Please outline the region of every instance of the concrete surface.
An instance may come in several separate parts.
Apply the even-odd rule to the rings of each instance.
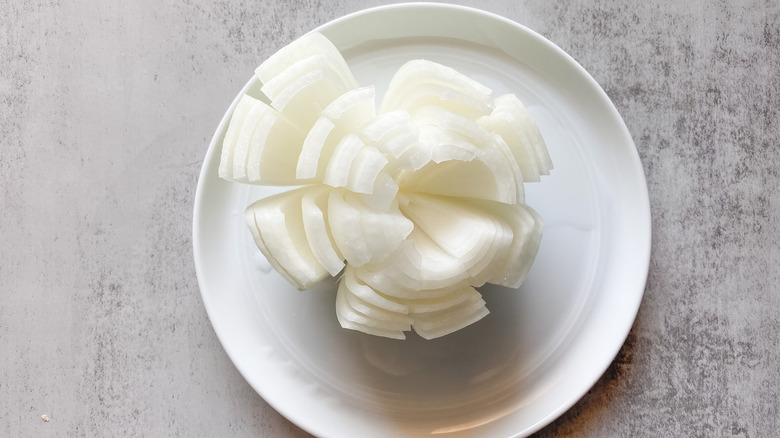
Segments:
[[[300,34],[335,17],[384,2],[294,0],[286,3],[246,1],[142,0],[129,2],[12,0],[0,3],[0,364],[0,436],[208,436],[301,437],[307,435],[275,412],[244,382],[223,351],[204,312],[194,272],[191,243],[192,204],[198,173],[210,138],[226,107],[259,61]],[[780,5],[771,1],[590,0],[565,2],[509,1],[461,2],[506,16],[539,31],[577,59],[605,89],[622,114],[636,142],[648,180],[653,214],[653,253],[646,293],[637,321],[623,349],[602,379],[573,409],[539,433],[538,437],[707,437],[718,436],[773,437],[780,435],[780,141]]]

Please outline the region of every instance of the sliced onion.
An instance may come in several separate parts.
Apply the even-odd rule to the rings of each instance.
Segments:
[[[346,186],[349,180],[349,173],[353,162],[365,144],[357,135],[350,134],[343,137],[341,141],[337,144],[329,161],[325,172],[324,183],[334,187],[342,187]]]
[[[414,299],[434,299],[450,294],[449,288],[460,282],[460,280],[451,282],[442,286],[438,286],[429,281],[424,283],[411,280],[406,276],[401,276],[402,271],[395,269],[385,269],[392,264],[386,262],[375,264],[368,264],[354,269],[355,276],[370,287],[393,299],[404,301]],[[413,247],[413,241],[404,241],[395,252],[399,253],[409,251],[409,247]],[[432,287],[426,289],[427,285]]]
[[[333,69],[339,72],[342,82],[347,85],[350,89],[358,86],[342,55],[328,39],[318,32],[312,32],[297,39],[277,52],[266,60],[255,70],[255,74],[262,83],[267,84],[297,62],[316,55],[322,55],[326,60],[326,64],[331,64]]]
[[[377,116],[374,87],[359,88],[342,55],[324,36],[312,32],[274,54],[256,70],[269,104],[246,95],[239,100],[224,138],[219,175],[233,181],[306,186],[263,199],[247,207],[245,215],[255,243],[276,270],[299,289],[308,288],[328,275],[341,275],[336,298],[336,315],[342,327],[384,337],[405,339],[405,331],[413,330],[429,340],[458,330],[489,314],[480,293],[474,288],[488,282],[516,288],[524,281],[539,247],[542,230],[541,217],[524,203],[523,183],[548,173],[553,166],[539,131],[521,101],[511,94],[492,99],[488,88],[450,68],[425,60],[414,60],[401,67],[390,82]]]
[[[489,95],[490,89],[448,67],[432,62],[424,60],[414,60],[406,63],[399,69],[391,80],[381,106],[380,113],[390,112],[399,109],[404,109],[412,113],[422,106],[429,105],[436,105],[444,107],[453,112],[475,119],[480,116],[490,114],[493,103]]]
[[[522,184],[518,184],[517,179],[521,178],[507,162],[502,152],[496,148],[480,148],[470,143],[461,137],[429,125],[424,131],[426,136],[421,136],[421,143],[428,144],[432,151],[431,161],[417,171],[405,173],[399,177],[399,185],[402,191],[417,192],[457,197],[469,197],[493,200],[506,203],[517,203],[523,200]]]
[[[372,254],[368,247],[363,235],[361,227],[361,210],[352,205],[344,199],[345,189],[330,190],[328,201],[328,220],[332,236],[339,252],[347,261],[351,266],[358,267],[370,261]]]
[[[396,196],[399,189],[398,185],[388,172],[383,170],[379,172],[375,180],[371,195],[356,194],[362,204],[370,208],[385,210],[390,208],[396,200]]]
[[[232,172],[229,168],[229,178],[235,181],[244,182],[248,182],[247,175],[247,167],[250,145],[252,141],[253,135],[257,130],[260,120],[267,111],[268,107],[262,101],[255,101],[244,118],[237,138],[234,147],[232,161]]]
[[[349,192],[344,192],[344,200],[361,212],[360,225],[365,242],[370,254],[369,262],[376,263],[383,261],[407,238],[414,228],[414,224],[400,211],[397,201],[385,209],[372,208],[362,202],[362,197]]]
[[[323,110],[321,115],[312,127],[304,141],[297,166],[296,174],[300,179],[313,178],[321,182],[336,145],[343,139],[345,135],[355,133],[365,124],[374,119],[375,115],[374,87],[370,86],[348,91],[332,102]]]
[[[271,100],[271,106],[292,119],[296,121],[297,126],[307,131],[320,116],[322,109],[349,89],[346,84],[339,82],[340,78],[333,72],[329,70],[315,70],[305,74],[283,89],[276,97]]]
[[[295,176],[295,166],[304,134],[284,116],[260,100],[244,95],[240,100],[232,116],[228,131],[223,142],[219,173],[222,178],[246,183],[272,185],[289,185],[301,183]]]
[[[424,314],[428,315],[454,307],[469,299],[474,293],[479,294],[474,287],[465,283],[460,283],[445,289],[446,293],[434,298],[417,298],[404,301],[408,308],[408,312],[413,315],[417,315]]]
[[[448,110],[440,106],[432,105],[427,105],[418,109],[414,114],[413,119],[415,124],[419,126],[424,126],[428,125],[435,126],[445,131],[458,134],[471,143],[477,145],[482,145],[490,140],[491,134],[474,120]]]
[[[534,261],[540,246],[543,229],[543,221],[540,215],[526,204],[509,205],[476,200],[471,201],[488,213],[502,220],[511,228],[513,239],[507,254],[499,259],[500,263],[496,263],[491,267],[494,271],[488,282],[513,288],[519,287],[524,281]]]
[[[500,112],[506,111],[512,113],[515,119],[520,123],[527,135],[532,145],[542,175],[549,175],[549,171],[553,169],[553,165],[548,150],[537,125],[532,118],[524,104],[513,94],[508,94],[496,97],[496,104]]]
[[[540,180],[540,175],[548,175],[553,166],[543,140],[536,125],[531,118],[527,110],[520,100],[514,94],[501,96],[496,99],[496,107],[491,115],[481,118],[478,122],[482,127],[501,136],[506,142],[521,170],[526,182],[536,182]]]
[[[388,318],[377,318],[374,316],[369,316],[352,307],[347,297],[352,294],[343,283],[339,285],[337,300],[340,300],[337,309],[340,319],[344,319],[353,323],[371,327],[382,330],[397,331],[406,331],[411,330],[412,319],[406,315],[400,315],[396,314],[396,317],[390,317],[392,313],[375,309],[375,313],[380,313],[384,316],[388,316]]]
[[[224,137],[222,146],[220,163],[218,173],[221,178],[232,179],[233,159],[235,149],[242,126],[247,115],[253,107],[256,100],[250,96],[244,95],[239,100],[231,116],[229,125]]]
[[[260,199],[248,207],[245,214],[248,224],[258,246],[262,245],[261,249],[272,265],[278,266],[287,274],[288,278],[298,289],[303,290],[312,286],[328,276],[328,272],[319,262],[313,253],[306,238],[301,207],[301,198],[312,188],[302,188]]]
[[[440,249],[460,263],[463,271],[467,273],[471,280],[470,284],[480,285],[488,279],[482,274],[495,260],[496,256],[506,252],[513,240],[512,230],[502,221],[463,200],[416,194],[405,195],[401,209],[415,223],[415,227]]]
[[[365,322],[373,321],[351,308],[346,300],[345,290],[343,283],[339,285],[336,296],[336,312],[337,318],[342,328],[354,330],[373,335],[402,340],[406,338],[404,332],[407,326],[393,325],[366,324]]]
[[[269,107],[258,123],[250,141],[247,163],[247,178],[249,183],[268,185],[296,185],[308,182],[297,178],[295,170],[300,149],[305,134],[296,127],[285,117]]]
[[[369,194],[373,193],[374,186],[380,173],[388,163],[388,161],[384,154],[372,146],[365,146],[359,152],[351,164],[349,172],[348,181],[346,187],[350,190],[357,193]]]
[[[374,264],[369,268],[390,278],[404,290],[393,290],[377,289],[390,295],[397,295],[408,298],[407,291],[436,290],[449,287],[468,278],[468,273],[461,261],[451,256],[442,250],[427,236],[416,227],[409,235],[408,240],[403,241],[397,250],[380,263]],[[369,284],[376,280],[364,280]]]
[[[374,145],[382,151],[394,158],[398,158],[410,147],[417,143],[419,134],[417,127],[411,121],[409,114],[404,109],[378,115],[375,119],[363,127],[358,134],[366,143]]]
[[[475,301],[468,300],[461,304],[448,310],[429,315],[425,318],[415,315],[414,326],[414,330],[422,337],[426,339],[433,339],[441,337],[454,332],[472,324],[487,316],[489,312],[485,305],[485,301],[480,298]]]
[[[343,137],[336,131],[336,126],[334,122],[326,117],[322,116],[315,121],[315,122],[309,131],[303,143],[296,167],[296,177],[300,179],[313,178],[321,180],[329,158],[334,148]],[[320,160],[323,156],[328,157],[322,160],[323,164],[320,168]]]
[[[308,242],[316,259],[332,276],[336,276],[345,267],[344,257],[339,253],[332,236],[327,215],[329,191],[323,187],[315,186],[301,197],[301,205],[304,228]]]
[[[297,59],[279,72],[268,80],[263,82],[261,89],[262,93],[271,100],[275,99],[288,87],[301,77],[310,72],[327,69],[335,70],[331,64],[331,60],[324,54],[318,53],[303,58]],[[334,71],[334,75],[338,75],[338,71]]]
[[[372,121],[376,116],[375,90],[373,85],[349,90],[340,96],[332,102],[322,111],[322,115],[334,121],[339,121],[346,131],[351,132],[357,132],[366,124]]]
[[[355,268],[348,266],[345,271],[342,281],[351,292],[362,300],[372,305],[390,312],[405,314],[409,314],[409,305],[403,303],[389,298],[367,285],[355,276]]]

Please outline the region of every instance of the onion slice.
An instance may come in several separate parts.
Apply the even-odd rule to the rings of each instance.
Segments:
[[[296,40],[270,57],[255,70],[255,75],[263,84],[261,90],[268,98],[273,107],[295,121],[298,127],[305,131],[309,130],[324,108],[346,92],[359,86],[341,54],[329,40],[319,33],[312,32]]]
[[[460,136],[428,124],[421,132],[421,142],[427,150],[431,150],[431,159],[425,166],[413,172],[405,172],[399,178],[399,185],[402,191],[424,193],[457,197],[487,199],[510,204],[521,202],[524,198],[522,175],[515,172],[517,168],[510,165],[501,150],[496,147],[479,147]]]
[[[523,103],[513,94],[496,97],[496,106],[493,112],[488,116],[482,118],[477,122],[485,129],[501,136],[507,144],[520,168],[526,182],[540,182],[540,175],[548,175],[553,166],[548,151],[537,126],[532,119]]]
[[[364,125],[372,121],[375,116],[375,97],[374,86],[369,86],[348,91],[332,102],[322,111],[321,116],[317,119],[304,140],[296,168],[296,176],[301,179],[313,178],[318,181],[322,181],[326,169],[336,145],[343,139],[345,135],[355,133]]]
[[[329,195],[329,191],[322,187],[315,186],[301,197],[302,217],[306,236],[313,254],[317,260],[332,276],[336,276],[345,267],[344,258],[339,252],[333,238],[329,225],[327,204]]]
[[[500,258],[500,262],[493,264],[493,273],[487,282],[512,288],[517,288],[524,282],[538,252],[543,230],[543,221],[540,215],[529,206],[525,204],[509,205],[478,200],[470,200],[474,205],[508,224],[512,231],[512,242],[506,254]]]
[[[265,103],[245,94],[239,100],[223,142],[219,171],[220,177],[237,182],[268,185],[291,185],[303,182],[295,176],[295,167],[304,135],[304,133],[280,113]]]
[[[255,74],[262,83],[267,83],[284,72],[297,62],[315,55],[323,55],[327,62],[331,64],[333,69],[339,73],[343,82],[353,88],[357,88],[357,83],[354,78],[342,55],[328,39],[318,32],[311,32],[297,39],[274,54],[265,61],[255,70]]]
[[[258,247],[274,267],[282,270],[293,284],[300,290],[307,289],[328,276],[328,272],[316,258],[306,238],[301,205],[301,198],[313,188],[306,187],[275,195],[257,201],[248,207],[245,212],[245,218]]]
[[[400,109],[404,109],[412,113],[420,107],[430,104],[442,106],[454,112],[472,118],[490,114],[493,107],[493,102],[490,96],[490,89],[451,68],[426,60],[415,60],[405,63],[394,75],[389,84],[380,109],[380,114]]]

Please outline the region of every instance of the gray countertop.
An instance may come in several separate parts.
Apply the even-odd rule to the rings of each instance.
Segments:
[[[138,1],[13,1],[0,3],[0,345],[0,436],[230,436],[297,437],[308,436],[269,407],[238,374],[217,340],[201,300],[192,259],[192,207],[198,175],[210,138],[227,107],[258,62],[299,35],[338,16],[385,2],[295,0],[290,2]],[[637,320],[618,357],[591,391],[563,416],[537,434],[541,437],[680,436],[776,437],[780,428],[780,83],[780,7],[772,1],[594,1],[459,1],[508,17],[541,33],[576,58],[612,98],[635,140],[647,178],[652,211],[653,249],[647,286]]]

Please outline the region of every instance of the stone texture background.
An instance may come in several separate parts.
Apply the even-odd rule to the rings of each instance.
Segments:
[[[224,111],[259,60],[306,31],[343,14],[387,2],[297,0],[286,2],[256,1],[137,0],[132,2],[9,0],[0,3],[0,352],[0,436],[219,436],[302,437],[308,435],[277,414],[244,382],[220,347],[202,306],[192,260],[191,225],[195,185],[208,142]],[[577,0],[568,2],[487,0],[458,2],[504,15],[542,33],[577,59],[605,89],[623,116],[635,140],[648,180],[653,216],[653,253],[645,297],[636,323],[622,351],[597,385],[569,412],[537,434],[541,437],[710,437],[717,436],[776,437],[780,432],[780,131],[780,6],[774,1]]]

